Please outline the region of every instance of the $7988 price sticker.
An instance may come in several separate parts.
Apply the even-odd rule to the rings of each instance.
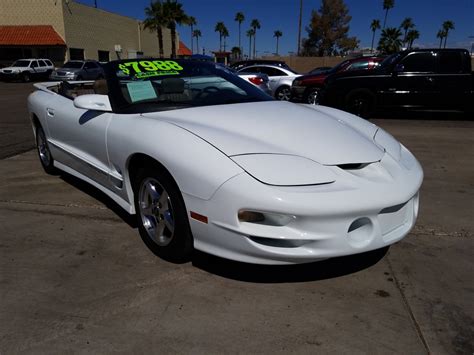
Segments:
[[[176,71],[182,71],[183,67],[178,64],[177,62],[169,60],[165,61],[158,60],[152,61],[142,60],[144,61],[135,61],[123,63],[118,65],[119,69],[125,74],[129,75],[151,72],[160,72],[164,74],[167,72],[177,74]]]

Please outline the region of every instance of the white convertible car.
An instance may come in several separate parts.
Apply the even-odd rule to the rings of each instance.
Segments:
[[[105,193],[130,214],[136,214],[142,239],[158,256],[177,262],[189,259],[193,248],[225,258],[251,263],[270,264],[303,263],[383,248],[402,239],[414,225],[418,211],[418,193],[423,177],[421,166],[410,152],[389,134],[373,124],[342,111],[320,106],[308,106],[276,101],[249,83],[211,63],[177,60],[150,60],[115,61],[105,65],[106,81],[35,84],[37,90],[28,97],[28,106],[35,133],[40,161],[47,173],[66,172],[86,181]]]

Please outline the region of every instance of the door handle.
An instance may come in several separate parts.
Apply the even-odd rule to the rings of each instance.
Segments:
[[[54,109],[50,108],[46,108],[46,109],[48,116],[53,117],[55,112]]]

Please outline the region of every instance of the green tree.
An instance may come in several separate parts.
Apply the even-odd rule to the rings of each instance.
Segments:
[[[407,36],[408,30],[413,29],[415,26],[411,18],[409,16],[402,21],[400,28],[401,27],[404,31],[403,43],[406,43],[407,41]]]
[[[443,22],[442,27],[445,33],[444,40],[444,48],[446,48],[447,41],[448,35],[450,30],[454,30],[455,29],[453,21],[448,20]]]
[[[371,23],[370,28],[372,32],[371,50],[371,52],[373,52],[373,48],[375,36],[375,32],[382,27],[380,25],[380,20],[376,19],[373,19]]]
[[[196,21],[195,17],[191,16],[189,16],[187,20],[187,25],[190,26],[191,34],[191,51],[193,54],[194,50],[194,26],[197,25],[197,21]]]
[[[443,39],[445,38],[447,34],[446,33],[442,28],[441,30],[439,30],[436,36],[436,37],[440,39],[440,41],[439,48],[443,47],[442,46]]]
[[[418,30],[409,30],[406,36],[406,40],[408,44],[408,48],[411,49],[413,45],[413,42],[420,37],[420,34]]]
[[[279,38],[284,34],[279,30],[278,30],[274,31],[274,33],[273,37],[277,38],[276,39],[276,55],[279,55]]]
[[[240,50],[239,55],[243,54],[242,53],[241,38],[241,25],[245,18],[244,14],[241,12],[237,12],[234,20],[238,22],[239,40],[239,46]]]
[[[320,56],[340,54],[355,49],[358,45],[358,41],[356,37],[348,37],[349,25],[352,17],[349,15],[349,11],[343,0],[322,0],[321,6],[319,11],[312,10],[311,22],[306,29],[309,37],[303,40],[303,55],[315,55]]]
[[[165,22],[171,33],[171,58],[176,58],[177,50],[176,45],[177,41],[176,30],[176,25],[181,25],[188,22],[188,17],[184,11],[182,4],[175,0],[167,0],[163,4],[163,11],[165,18]]]
[[[381,29],[385,29],[386,25],[387,18],[388,14],[388,11],[394,7],[395,0],[383,0],[383,8],[385,11],[385,15],[384,19],[383,28]]]
[[[241,49],[239,47],[235,46],[231,49],[232,58],[235,60],[241,57]]]
[[[378,48],[382,53],[387,54],[391,54],[399,51],[402,45],[402,41],[400,37],[402,36],[401,30],[397,28],[393,27],[387,27],[386,29],[382,30]]]
[[[226,27],[224,23],[224,22],[220,22],[222,21],[216,23],[214,31],[219,33],[219,51],[222,51],[222,44],[223,32]]]
[[[193,32],[193,37],[196,38],[196,53],[199,53],[199,37],[203,36],[202,35],[201,31],[199,29],[195,29]]]
[[[163,38],[162,26],[165,24],[165,18],[163,12],[163,3],[159,0],[155,0],[150,3],[150,6],[145,8],[145,13],[146,17],[143,23],[144,24],[144,28],[150,30],[150,32],[156,32],[157,34],[159,55],[160,58],[164,58]]]
[[[254,31],[253,38],[253,57],[256,58],[256,35],[257,29],[259,29],[261,28],[260,23],[258,19],[253,19],[251,22],[251,27]]]
[[[246,33],[246,35],[249,39],[249,51],[248,58],[250,59],[252,56],[252,41],[254,34],[255,36],[255,31],[253,29],[249,29]]]

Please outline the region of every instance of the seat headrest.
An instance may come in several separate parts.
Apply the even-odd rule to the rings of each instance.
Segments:
[[[183,79],[177,78],[167,78],[162,80],[161,84],[163,93],[167,94],[178,93],[183,93],[184,91],[185,83]]]

